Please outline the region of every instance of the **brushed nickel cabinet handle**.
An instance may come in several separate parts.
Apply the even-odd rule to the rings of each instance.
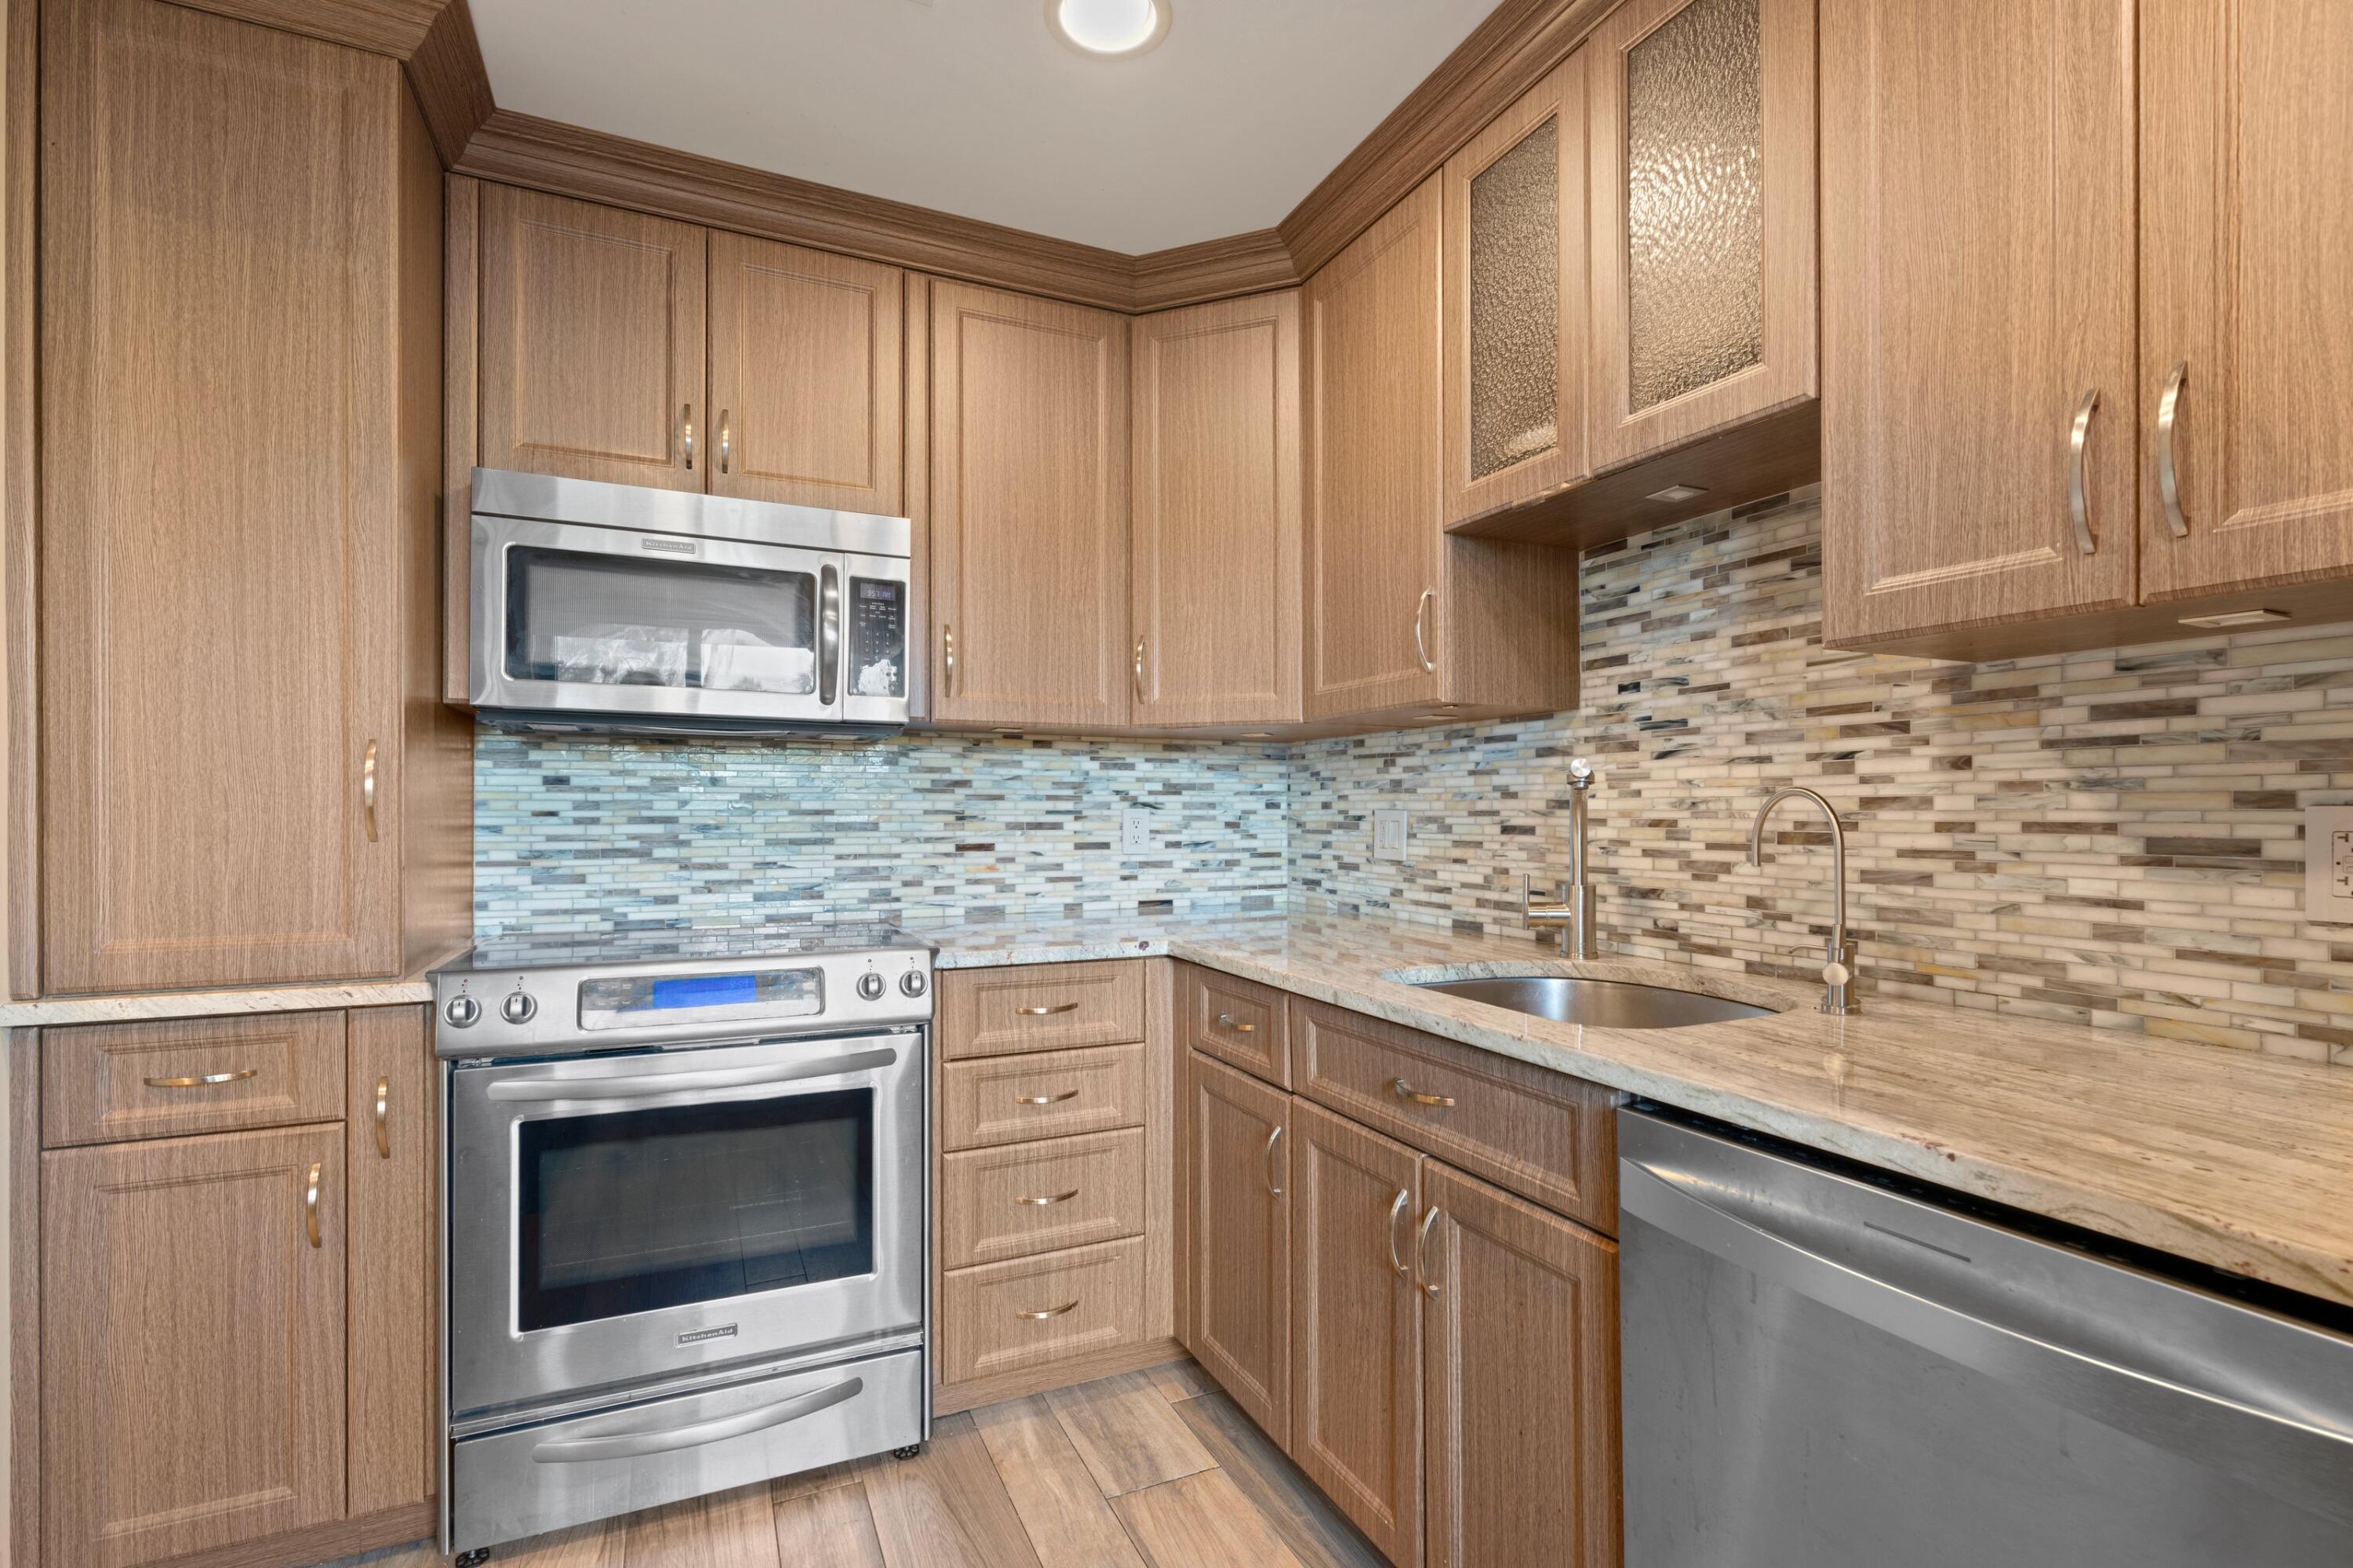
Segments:
[[[319,1209],[323,1166],[322,1161],[310,1164],[306,1179],[305,1218],[309,1245],[315,1249],[322,1248],[322,1243]]]
[[[1398,1078],[1391,1080],[1390,1086],[1401,1100],[1421,1105],[1439,1107],[1451,1107],[1457,1103],[1452,1097],[1433,1095],[1415,1090],[1405,1079]]]
[[[2085,474],[2088,437],[2091,424],[2100,401],[2100,390],[2095,387],[2086,392],[2074,415],[2070,430],[2067,473],[2067,501],[2079,552],[2088,556],[2095,553],[2097,546],[2089,520]]]
[[[2176,436],[2180,399],[2187,379],[2187,360],[2176,363],[2169,373],[2158,403],[2156,437],[2156,462],[2159,495],[2168,532],[2177,540],[2188,537],[2189,525],[2181,506],[2176,453]]]
[[[1018,1196],[1015,1201],[1017,1206],[1050,1207],[1074,1199],[1080,1192],[1079,1188],[1049,1196]]]
[[[1022,1005],[1017,1008],[1017,1013],[1023,1016],[1034,1016],[1040,1017],[1066,1013],[1076,1010],[1081,1003],[1075,1001],[1049,1006]]]
[[[377,807],[378,781],[378,741],[370,738],[365,747],[362,769],[361,785],[365,836],[369,842],[378,841]]]
[[[730,472],[732,455],[732,435],[731,410],[722,409],[719,453],[719,471],[723,475]]]
[[[1227,1013],[1219,1013],[1215,1022],[1221,1027],[1244,1034],[1254,1033],[1257,1028],[1256,1024],[1239,1022]]]
[[[952,695],[955,690],[956,670],[956,659],[955,645],[952,626],[943,626],[944,658],[944,673],[943,682],[942,696]]]
[[[1402,1278],[1409,1276],[1408,1266],[1399,1253],[1397,1234],[1397,1220],[1406,1211],[1410,1200],[1410,1191],[1400,1189],[1389,1208],[1387,1233],[1389,1260],[1395,1272]]]
[[[145,1077],[142,1083],[151,1087],[175,1089],[215,1086],[254,1077],[258,1075],[259,1068],[247,1067],[231,1071],[184,1076]]]
[[[682,406],[681,426],[684,457],[684,467],[691,471],[694,465],[694,440],[693,407],[691,402]]]
[[[1275,1179],[1273,1160],[1275,1152],[1285,1128],[1279,1125],[1271,1130],[1264,1150],[1267,1183],[1271,1195],[1280,1196],[1283,1194],[1284,1189]]]
[[[1016,1094],[1013,1097],[1017,1104],[1031,1106],[1040,1106],[1061,1103],[1077,1097],[1082,1091],[1075,1088],[1055,1094],[1039,1096]]]
[[[1145,674],[1145,656],[1148,640],[1146,636],[1139,636],[1136,641],[1134,654],[1132,688],[1135,700],[1142,702],[1146,700],[1144,687]]]
[[[1059,1307],[1039,1310],[1017,1310],[1013,1315],[1018,1319],[1030,1320],[1043,1320],[1058,1317],[1072,1311],[1081,1303],[1076,1298]]]
[[[1442,1211],[1433,1204],[1427,1212],[1419,1229],[1415,1246],[1414,1264],[1415,1276],[1420,1281],[1420,1287],[1428,1297],[1436,1298],[1440,1294],[1440,1287],[1431,1281],[1427,1268],[1426,1256],[1430,1234]]]
[[[1425,616],[1435,596],[1435,588],[1424,588],[1418,601],[1413,621],[1413,634],[1418,661],[1425,673],[1435,673],[1435,665],[1428,652],[1425,637]]]
[[[392,1158],[388,1127],[389,1078],[385,1075],[379,1075],[375,1092],[375,1143],[381,1158],[386,1160]]]

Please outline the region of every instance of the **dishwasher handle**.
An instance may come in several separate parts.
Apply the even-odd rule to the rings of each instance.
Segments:
[[[1628,1157],[1620,1160],[1620,1211],[1753,1274],[1957,1364],[2040,1394],[2084,1415],[2326,1517],[2353,1525],[2353,1434],[2316,1425],[2295,1411],[2255,1401],[2279,1388],[2226,1390],[2193,1386],[2169,1372],[2126,1364],[1975,1313],[1813,1251],[1775,1224],[1777,1205],[1759,1199],[1751,1205],[1720,1171],[1683,1172]],[[1891,1231],[1904,1244],[1926,1245]]]

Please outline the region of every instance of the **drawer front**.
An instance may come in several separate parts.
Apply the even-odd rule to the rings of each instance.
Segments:
[[[342,1012],[275,1013],[43,1029],[42,1033],[42,1144],[52,1148],[337,1120],[343,1115],[345,1018]]]
[[[1294,1085],[1307,1097],[1606,1234],[1616,1231],[1613,1090],[1325,1004],[1293,998],[1290,1006]]]
[[[939,1034],[944,1060],[1141,1042],[1145,1038],[1145,960],[1129,959],[944,972],[939,982]]]
[[[948,1384],[1027,1369],[1141,1341],[1143,1330],[1145,1243],[1124,1240],[1071,1251],[962,1270],[945,1275],[940,1310],[941,1383]]]
[[[1182,971],[1179,1015],[1187,1044],[1279,1087],[1290,1087],[1286,994],[1274,989],[1189,964]]]
[[[950,1151],[1144,1125],[1146,1090],[1144,1045],[1140,1044],[946,1064],[941,1068],[937,1110],[941,1147]]]
[[[1142,1234],[1145,1222],[1145,1135],[1139,1128],[945,1156],[940,1199],[941,1267],[954,1269]]]

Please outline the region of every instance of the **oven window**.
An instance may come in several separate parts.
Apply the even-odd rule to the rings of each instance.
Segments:
[[[814,573],[588,554],[533,546],[513,546],[507,551],[506,673],[510,679],[797,694],[817,691],[817,578]]]
[[[874,1270],[874,1089],[860,1089],[575,1118],[532,1119],[520,1123],[518,1327],[526,1331],[868,1274]]]

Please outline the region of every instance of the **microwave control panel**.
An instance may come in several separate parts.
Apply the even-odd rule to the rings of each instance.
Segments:
[[[846,692],[852,696],[905,697],[906,684],[908,585],[903,581],[852,576],[849,580],[849,645]]]

